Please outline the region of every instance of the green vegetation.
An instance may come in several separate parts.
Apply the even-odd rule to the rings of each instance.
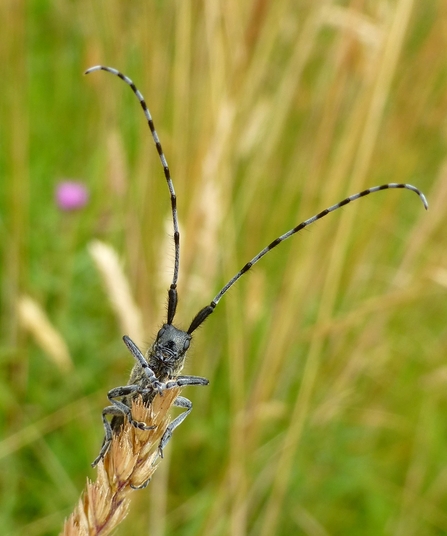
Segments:
[[[447,535],[447,241],[445,234],[447,194],[446,153],[447,81],[446,42],[447,12],[446,2],[287,0],[240,2],[141,1],[59,2],[32,0],[2,3],[0,162],[1,323],[0,524],[2,535],[56,535],[78,499],[102,440],[101,413],[108,389],[126,382],[133,361],[121,340],[122,331],[87,246],[95,238],[108,243],[119,253],[142,315],[147,345],[165,318],[166,293],[173,258],[168,193],[159,160],[141,110],[133,94],[120,80],[104,72],[82,77],[84,69],[99,63],[116,67],[131,77],[145,96],[170,165],[177,193],[181,228],[181,263],[177,325],[186,328],[193,316],[245,262],[278,235],[349,194],[384,182],[409,182],[423,189],[431,206],[427,213],[412,192],[391,190],[355,202],[292,238],[264,259],[233,288],[195,336],[186,371],[210,378],[210,387],[185,389],[195,406],[191,417],[178,429],[149,488],[135,494],[130,515],[118,533],[185,536],[256,535]],[[69,349],[73,367],[57,364],[19,315],[18,302],[27,295],[41,306]],[[90,192],[89,205],[76,212],[61,212],[54,201],[55,186],[66,177],[84,181]]]

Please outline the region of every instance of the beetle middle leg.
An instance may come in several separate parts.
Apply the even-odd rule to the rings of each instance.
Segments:
[[[143,394],[147,392],[147,390],[138,385],[129,385],[111,389],[107,395],[112,405],[104,408],[102,412],[102,417],[105,435],[100,452],[97,457],[92,463],[92,467],[96,466],[109,450],[113,435],[113,429],[111,424],[107,418],[107,416],[111,416],[119,418],[126,417],[133,426],[142,430],[149,430],[155,428],[154,426],[148,426],[144,423],[133,419],[130,407],[124,403],[116,399],[114,399],[136,394]]]
[[[162,459],[163,457],[163,451],[167,444],[170,440],[172,436],[173,431],[182,423],[191,412],[193,407],[192,402],[188,399],[182,396],[178,396],[173,403],[174,406],[179,407],[187,409],[177,417],[169,424],[160,441],[158,449],[159,454]]]

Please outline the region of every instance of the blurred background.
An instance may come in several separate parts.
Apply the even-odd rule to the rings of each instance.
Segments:
[[[146,98],[170,166],[177,194],[181,233],[180,297],[176,325],[186,329],[192,318],[244,264],[273,239],[315,213],[357,191],[385,182],[409,182],[424,190],[431,207],[427,213],[413,192],[388,190],[357,201],[283,243],[257,265],[225,297],[194,338],[185,371],[210,378],[209,387],[184,389],[195,410],[177,431],[149,488],[134,494],[130,514],[117,534],[236,535],[447,535],[447,240],[445,236],[447,191],[447,4],[443,1],[385,0],[117,1],[10,0],[1,3],[0,173],[1,315],[0,523],[2,535],[57,535],[81,493],[103,438],[101,415],[108,389],[126,383],[133,362],[121,339],[126,332],[146,349],[166,317],[166,291],[172,275],[173,250],[169,195],[152,138],[136,98],[121,80],[103,71],[83,77],[84,69],[99,63],[116,67],[133,79]],[[131,289],[112,299],[111,289],[120,285],[114,250]],[[67,179],[81,192],[69,203],[61,191]],[[98,250],[110,253],[98,271]]]

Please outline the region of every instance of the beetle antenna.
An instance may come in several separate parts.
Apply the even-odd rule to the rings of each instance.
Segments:
[[[168,291],[168,305],[167,324],[172,324],[175,314],[178,300],[177,283],[179,271],[180,255],[180,237],[176,201],[176,195],[168,164],[165,156],[149,110],[143,96],[131,79],[114,68],[100,65],[97,65],[86,70],[84,74],[89,74],[92,72],[102,70],[115,75],[124,81],[130,87],[140,103],[146,118],[163,168],[166,181],[170,192],[171,206],[174,234],[175,260],[172,282]]]
[[[296,226],[274,240],[241,268],[241,270],[234,275],[212,300],[210,304],[201,309],[193,319],[187,332],[190,334],[196,330],[206,319],[212,313],[223,296],[233,285],[263,257],[282,242],[318,220],[346,205],[360,198],[379,191],[389,189],[406,189],[415,192],[420,198],[425,208],[428,209],[428,204],[425,195],[417,188],[409,184],[397,183],[389,183],[383,185],[372,187],[350,196],[306,220]]]

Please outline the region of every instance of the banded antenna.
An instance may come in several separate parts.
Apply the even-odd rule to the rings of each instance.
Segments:
[[[170,192],[171,206],[174,234],[175,260],[172,282],[168,291],[168,303],[167,324],[172,324],[175,314],[178,300],[177,283],[179,271],[180,255],[180,237],[177,212],[175,191],[168,164],[165,156],[149,110],[143,96],[131,79],[114,68],[100,65],[87,69],[84,74],[89,74],[92,72],[102,70],[108,72],[117,76],[125,82],[130,87],[140,103],[146,118],[163,168],[166,181]]]
[[[335,211],[351,202],[375,192],[388,189],[399,188],[406,189],[415,192],[420,198],[426,210],[428,209],[428,203],[424,194],[417,188],[409,184],[397,183],[390,183],[369,188],[361,192],[351,195],[338,203],[331,206],[299,224],[274,240],[241,268],[217,294],[210,304],[201,309],[194,318],[187,332],[189,335],[198,328],[214,310],[222,297],[232,286],[264,256],[281,243],[293,235],[330,213]]]
[[[187,333],[192,334],[207,318],[214,310],[225,293],[264,256],[281,243],[311,224],[355,200],[379,191],[389,189],[406,189],[414,192],[418,195],[427,210],[428,205],[425,195],[413,185],[401,183],[390,183],[372,187],[350,196],[302,222],[274,240],[247,263],[228,281],[209,304],[201,309],[193,319]],[[168,165],[149,110],[141,93],[134,84],[132,80],[114,68],[98,65],[88,69],[85,74],[101,70],[114,74],[123,80],[132,90],[138,99],[145,115],[163,167],[171,198],[171,204],[174,232],[175,258],[174,270],[172,282],[168,291],[168,307],[167,324],[172,324],[175,314],[178,300],[177,285],[180,255],[180,241],[176,203],[176,196]]]

